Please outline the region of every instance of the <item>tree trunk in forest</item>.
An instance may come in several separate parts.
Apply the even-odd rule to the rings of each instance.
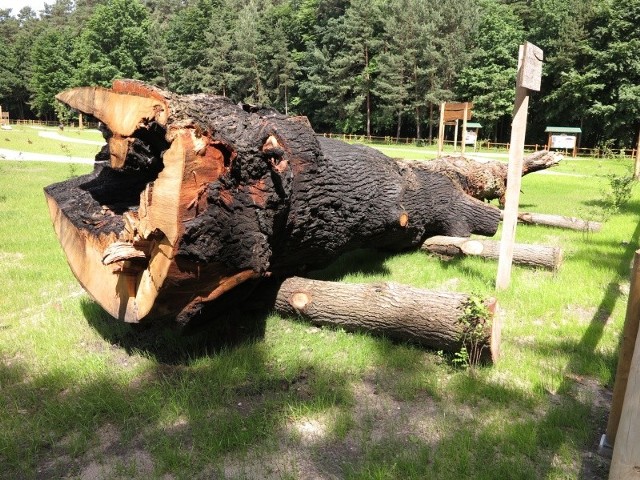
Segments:
[[[499,259],[499,252],[500,242],[486,239],[474,239],[458,237],[436,236],[426,240],[420,249],[445,257],[452,257],[464,255],[473,255],[495,260]],[[562,250],[558,247],[554,247],[542,245],[522,244],[514,244],[513,263],[557,271],[562,261]]]
[[[429,134],[428,141],[429,139],[429,144],[432,145],[433,141],[433,103],[429,103]]]
[[[329,325],[351,331],[363,331],[386,336],[393,339],[409,341],[447,352],[458,352],[462,346],[466,347],[471,361],[488,360],[497,361],[499,355],[501,325],[498,318],[494,316],[496,304],[494,298],[482,302],[462,293],[436,292],[392,283],[350,284],[315,280],[293,277],[284,281],[277,294],[276,311],[282,315],[299,316],[317,325]]]
[[[574,217],[569,217],[558,215],[536,213],[524,212],[520,212],[518,215],[518,221],[527,224],[532,224],[549,226],[589,232],[597,232],[601,230],[602,226],[600,222],[585,220]]]
[[[480,200],[488,200],[499,199],[500,204],[504,204],[504,198],[506,190],[508,163],[496,161],[483,161],[471,159],[458,155],[456,156],[444,156],[428,162],[420,162],[421,167],[446,175],[459,184],[466,193]],[[523,176],[533,172],[549,168],[558,164],[563,155],[543,150],[529,155],[524,159],[522,172]]]
[[[45,191],[54,226],[74,275],[95,300],[113,316],[131,323],[170,315],[185,323],[225,294],[234,291],[240,284],[271,276],[283,278],[325,265],[346,251],[368,246],[396,251],[419,247],[426,238],[439,234],[466,236],[471,234],[494,235],[499,223],[500,210],[468,196],[448,175],[393,160],[373,149],[316,136],[305,117],[287,117],[272,110],[236,105],[226,98],[205,94],[179,96],[136,81],[117,80],[111,89],[84,87],[64,91],[56,97],[73,108],[101,120],[108,143],[97,156],[94,173],[48,186]]]

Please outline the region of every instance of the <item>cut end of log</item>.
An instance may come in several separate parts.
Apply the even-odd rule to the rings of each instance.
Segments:
[[[407,227],[407,226],[409,222],[409,216],[406,212],[402,212],[400,216],[399,221],[400,226],[404,228]]]
[[[295,292],[290,298],[289,302],[296,311],[301,313],[305,312],[306,308],[311,301],[310,297],[307,293],[303,292]]]
[[[238,271],[217,263],[202,265],[177,259],[178,244],[184,232],[184,224],[201,213],[205,207],[209,185],[230,169],[234,153],[190,122],[168,123],[170,112],[168,100],[160,91],[137,81],[119,80],[109,89],[98,87],[74,88],[58,94],[57,99],[73,108],[100,120],[108,144],[95,160],[109,160],[109,166],[98,165],[92,174],[45,188],[54,227],[73,272],[82,286],[110,315],[127,322],[138,322],[152,312],[158,317],[188,309],[191,303],[212,301],[240,283],[257,276],[253,271]]]

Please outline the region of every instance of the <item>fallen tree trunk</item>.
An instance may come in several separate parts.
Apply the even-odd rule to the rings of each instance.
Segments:
[[[237,106],[226,98],[203,94],[179,96],[136,81],[118,80],[111,89],[84,86],[63,92],[56,97],[71,107],[100,119],[108,144],[97,156],[94,173],[48,186],[45,191],[54,227],[72,270],[85,289],[110,315],[128,322],[174,315],[181,324],[212,310],[210,305],[224,297],[228,300],[241,284],[254,285],[266,276],[286,277],[325,265],[344,252],[364,246],[392,250],[418,248],[426,238],[439,234],[467,236],[471,234],[494,235],[499,223],[500,210],[468,196],[449,176],[392,160],[376,150],[316,136],[305,118],[284,116],[272,110]],[[236,300],[247,300],[244,288]]]
[[[420,167],[446,175],[459,184],[464,191],[475,198],[488,201],[498,199],[503,206],[506,190],[508,163],[489,160],[476,160],[460,156],[445,156],[426,162],[421,162]],[[543,150],[529,155],[523,159],[522,176],[555,166],[561,161],[563,155]]]
[[[579,218],[548,214],[522,212],[518,214],[518,221],[525,224],[533,224],[542,225],[588,232],[597,232],[601,230],[602,225],[600,222],[584,220]]]
[[[284,281],[277,294],[276,311],[282,315],[299,316],[317,325],[329,325],[351,331],[363,331],[386,336],[393,339],[410,341],[432,348],[449,352],[458,352],[464,345],[469,354],[469,360],[474,363],[483,360],[497,361],[499,356],[501,324],[495,315],[496,301],[492,299],[481,302],[464,293],[436,292],[392,283],[352,284],[330,282],[294,277]]]
[[[500,242],[486,239],[474,239],[461,237],[436,236],[426,240],[420,248],[424,251],[446,257],[452,257],[464,255],[472,255],[495,260],[499,259]],[[562,250],[558,247],[529,244],[514,244],[513,263],[556,271],[562,262]]]

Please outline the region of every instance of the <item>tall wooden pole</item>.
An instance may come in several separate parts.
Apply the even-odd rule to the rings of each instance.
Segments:
[[[639,181],[640,177],[640,128],[639,131],[636,152],[634,170],[634,178]]]
[[[611,407],[606,432],[606,442],[610,445],[614,445],[617,433],[629,378],[629,374],[639,329],[640,319],[640,249],[635,254],[630,285],[630,291],[627,306],[626,316],[622,334],[622,341],[619,354]]]
[[[455,120],[454,135],[454,141],[453,145],[454,147],[454,151],[457,151],[457,145],[459,133],[459,127],[458,129],[459,124],[459,120],[457,119]]]
[[[534,45],[527,42],[519,48],[518,77],[516,87],[516,96],[510,143],[509,160],[504,214],[496,283],[496,288],[500,290],[507,289],[510,283],[514,244],[515,240],[520,191],[529,98],[529,90],[535,89],[539,90],[541,77],[542,51]]]
[[[441,157],[443,152],[444,136],[444,124],[445,106],[445,102],[442,102],[440,108],[439,130],[438,133],[438,157]]]
[[[467,127],[468,107],[469,106],[468,102],[465,102],[463,116],[462,137],[461,152],[463,156],[465,154],[466,142]]]

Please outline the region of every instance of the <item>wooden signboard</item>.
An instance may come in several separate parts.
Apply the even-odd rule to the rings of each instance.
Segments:
[[[442,156],[444,141],[444,125],[455,125],[454,144],[454,148],[456,148],[458,136],[458,121],[463,119],[463,132],[466,131],[466,122],[471,119],[473,103],[471,102],[447,102],[441,104],[438,141],[438,157]],[[462,154],[465,150],[465,144],[463,140],[462,145]]]
[[[473,105],[472,102],[461,102],[455,103],[446,103],[444,113],[444,122],[449,122],[457,120],[464,120],[466,116],[466,120],[471,120],[472,114],[472,109]]]
[[[518,85],[529,90],[536,91],[540,91],[542,73],[543,55],[543,51],[535,45],[525,41],[522,66],[519,70],[518,75]]]

